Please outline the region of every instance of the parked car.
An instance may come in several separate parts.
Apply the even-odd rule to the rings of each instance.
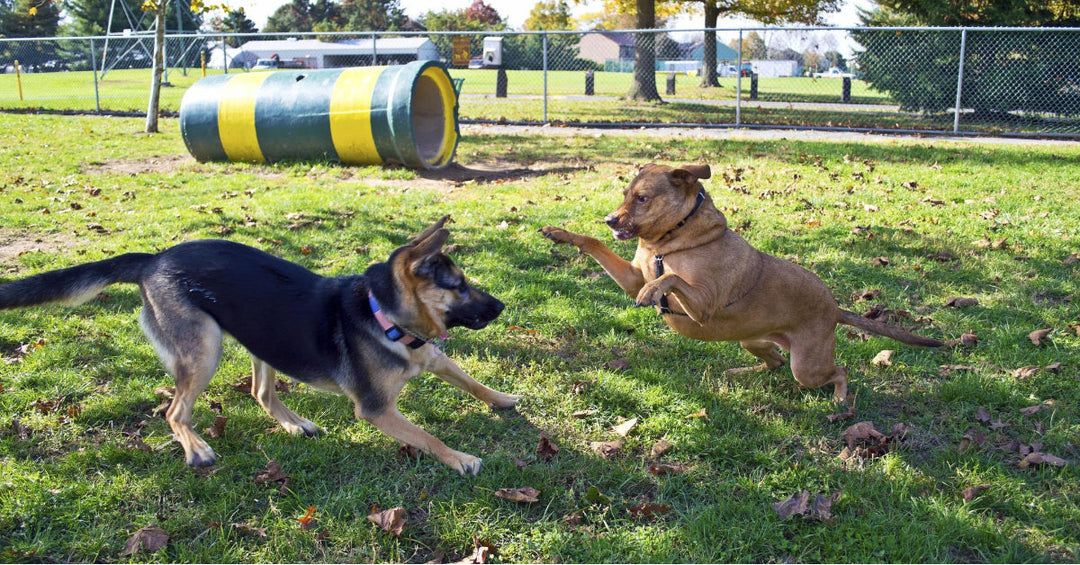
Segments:
[[[813,73],[813,78],[852,78],[853,74],[844,71],[836,67],[832,67],[824,72],[817,72]]]
[[[733,77],[739,74],[744,77],[749,77],[753,75],[753,67],[751,63],[743,63],[741,73],[739,73],[738,68],[734,65],[726,65],[721,67],[720,74],[723,77]]]
[[[299,61],[288,61],[276,59],[258,59],[251,70],[265,70],[288,69],[301,69],[306,68],[303,62]]]

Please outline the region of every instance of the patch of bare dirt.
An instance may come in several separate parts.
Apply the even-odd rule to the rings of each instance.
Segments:
[[[166,173],[171,172],[182,166],[189,166],[196,163],[195,159],[185,154],[177,154],[173,155],[167,155],[146,159],[124,159],[112,160],[101,163],[93,163],[84,166],[82,172],[86,174],[113,174],[134,176],[140,174]]]
[[[63,234],[35,234],[14,230],[0,229],[0,272],[9,274],[17,272],[18,268],[11,264],[11,260],[27,253],[38,252],[52,252],[73,246],[75,242],[73,237]]]

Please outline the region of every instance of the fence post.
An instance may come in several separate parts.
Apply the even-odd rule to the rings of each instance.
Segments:
[[[850,103],[851,97],[851,88],[852,84],[851,77],[844,76],[846,77],[842,77],[842,103]]]
[[[548,123],[548,35],[546,32],[542,34],[542,53],[543,75],[543,122]]]
[[[666,95],[676,95],[676,76],[674,72],[669,72],[667,76],[666,83]]]
[[[221,42],[223,57],[223,64],[224,74],[228,74],[229,68],[229,62],[227,56],[227,48],[224,35],[220,37]]]
[[[958,73],[956,95],[956,99],[954,111],[954,115],[953,134],[958,133],[959,124],[961,109],[961,99],[963,79],[964,64],[966,53],[966,28],[961,30],[960,56],[958,68]]]
[[[377,57],[377,49],[376,44],[377,36],[372,32],[372,66],[378,66]]]
[[[593,69],[587,69],[585,72],[585,95],[591,96],[594,95],[594,73]]]
[[[735,109],[736,113],[736,118],[735,123],[736,127],[741,126],[741,86],[743,56],[742,50],[743,42],[743,32],[740,28],[738,35],[738,62],[736,74],[737,75],[736,86],[736,105]]]
[[[496,87],[496,92],[495,94],[496,98],[507,98],[507,91],[508,81],[505,69],[501,67],[497,68]]]
[[[758,79],[759,75],[755,72],[750,72],[750,83],[751,81],[749,100],[758,100]],[[740,72],[741,75],[741,69]]]
[[[95,111],[100,114],[101,113],[99,89],[99,85],[98,72],[96,62],[94,39],[90,38],[90,53],[91,65],[93,73],[94,94],[95,100]]]
[[[14,60],[14,69],[16,76],[17,84],[18,88],[19,100],[23,102],[23,92],[22,88],[21,79],[20,65],[18,60]]]

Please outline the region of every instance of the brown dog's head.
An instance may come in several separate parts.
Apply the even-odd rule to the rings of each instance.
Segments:
[[[616,239],[625,240],[639,237],[646,241],[659,238],[676,227],[694,209],[697,194],[703,188],[699,180],[711,178],[709,165],[685,165],[678,168],[662,165],[648,164],[641,167],[638,174],[624,191],[624,200],[619,207],[605,218],[605,223],[611,228]]]
[[[450,232],[442,226],[450,217],[445,216],[407,244],[395,251],[387,262],[396,290],[392,305],[385,305],[397,323],[430,338],[443,334],[448,328],[461,326],[476,330],[484,328],[500,314],[504,307],[502,302],[490,295],[471,286],[462,271],[442,250]]]

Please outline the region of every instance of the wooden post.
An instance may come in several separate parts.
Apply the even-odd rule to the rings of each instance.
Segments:
[[[21,80],[20,65],[18,60],[14,60],[14,67],[17,80],[19,99],[21,102],[23,99],[23,93],[22,89]]]

